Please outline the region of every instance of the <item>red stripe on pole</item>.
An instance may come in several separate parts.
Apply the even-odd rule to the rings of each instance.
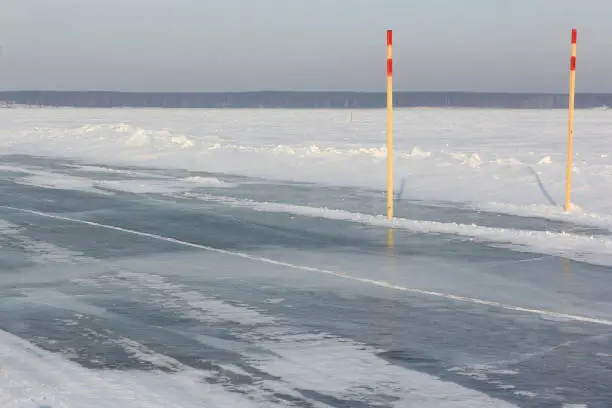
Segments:
[[[392,30],[387,30],[387,44],[388,46],[392,45]]]
[[[570,71],[574,71],[576,68],[576,57],[574,56],[573,55],[570,59]]]
[[[392,76],[393,67],[392,60],[393,59],[387,59],[387,74],[388,76]]]
[[[576,44],[577,42],[577,31],[576,29],[572,29],[572,35],[571,40],[572,44]]]

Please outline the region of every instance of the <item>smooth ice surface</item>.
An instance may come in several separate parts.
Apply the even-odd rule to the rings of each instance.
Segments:
[[[396,219],[385,219],[385,112],[379,111],[0,109],[0,405],[10,407],[143,406],[466,407],[606,406],[609,402],[612,308],[610,298],[612,255],[611,159],[608,154],[612,114],[607,109],[576,112],[573,212],[562,212],[567,117],[565,112],[440,109],[402,109],[395,113]]]

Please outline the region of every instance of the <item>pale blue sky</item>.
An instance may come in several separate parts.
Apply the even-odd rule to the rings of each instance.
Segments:
[[[395,88],[406,90],[441,90],[567,92],[570,29],[579,28],[577,87],[579,92],[612,91],[612,0],[154,0],[1,0],[0,15],[0,89],[95,89],[149,91],[225,91],[275,89],[310,90],[385,90],[385,29],[394,29]]]

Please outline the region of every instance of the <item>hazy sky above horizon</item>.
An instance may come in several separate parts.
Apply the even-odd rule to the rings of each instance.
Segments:
[[[3,0],[0,15],[0,89],[97,89],[135,91],[226,91],[275,89],[294,90],[385,90],[385,29],[394,30],[394,87],[399,90],[437,90],[567,92],[570,31],[575,26],[578,30],[577,92],[612,92],[612,0],[215,0]]]

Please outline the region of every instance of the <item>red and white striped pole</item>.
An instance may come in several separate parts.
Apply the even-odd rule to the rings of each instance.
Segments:
[[[387,102],[387,213],[388,219],[393,219],[393,99],[392,76],[393,71],[392,52],[392,30],[387,30]]]
[[[566,190],[564,210],[569,212],[571,205],[571,184],[572,168],[573,146],[573,132],[574,116],[575,94],[576,57],[577,39],[577,30],[572,28],[571,39],[570,73],[569,100],[568,138],[568,145],[566,171]]]

